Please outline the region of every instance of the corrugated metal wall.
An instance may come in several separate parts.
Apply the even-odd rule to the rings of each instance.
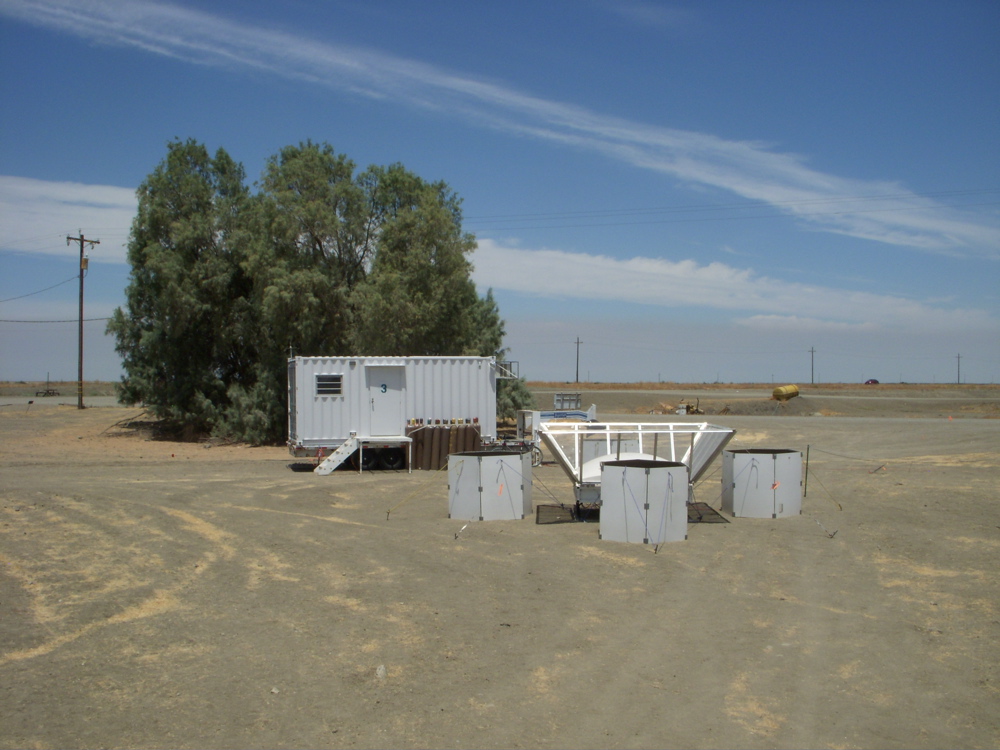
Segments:
[[[490,425],[489,434],[495,434],[496,406],[496,391],[495,372],[491,360],[484,358],[414,358],[408,362],[407,370],[408,380],[405,399],[406,419],[423,419],[425,424],[439,420],[443,424],[478,421]]]

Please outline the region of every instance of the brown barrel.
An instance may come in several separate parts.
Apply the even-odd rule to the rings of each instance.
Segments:
[[[421,433],[423,446],[423,452],[421,466],[422,470],[430,470],[433,459],[433,446],[434,428],[431,426],[425,426]]]
[[[435,469],[440,469],[447,465],[449,445],[449,438],[450,432],[447,426],[440,427],[441,435],[439,443],[439,449],[436,461]]]
[[[421,444],[419,440],[419,428],[416,424],[406,427],[406,435],[411,438],[410,452],[411,464],[411,468],[419,469],[421,465]]]

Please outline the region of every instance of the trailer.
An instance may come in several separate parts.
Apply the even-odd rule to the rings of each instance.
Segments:
[[[414,466],[413,446],[423,432],[434,433],[434,451],[442,451],[454,444],[460,450],[475,450],[480,444],[494,441],[497,433],[496,402],[497,379],[515,377],[510,363],[497,362],[496,358],[463,356],[413,357],[354,356],[350,357],[297,356],[288,359],[288,447],[292,456],[321,458],[315,472],[326,475],[350,458],[359,469],[376,468],[400,469]],[[440,456],[434,462],[417,468],[438,468]],[[448,431],[443,438],[436,433]]]

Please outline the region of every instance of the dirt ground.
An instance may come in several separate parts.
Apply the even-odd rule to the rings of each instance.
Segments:
[[[142,410],[99,405],[82,410],[47,399],[0,398],[0,748],[485,747],[996,748],[1000,743],[1000,419],[1000,392],[984,390],[811,392],[783,408],[746,389],[699,398],[714,416],[697,417],[738,430],[730,447],[795,449],[810,453],[802,515],[783,519],[730,518],[730,523],[690,524],[688,541],[649,546],[600,540],[597,523],[471,522],[449,520],[446,472],[338,472],[326,477],[291,470],[285,448],[167,442],[123,425]],[[699,393],[586,392],[604,420],[681,420],[652,412]],[[547,462],[532,473],[535,504],[572,503],[572,485],[559,468]],[[695,488],[695,500],[721,507],[721,459]]]

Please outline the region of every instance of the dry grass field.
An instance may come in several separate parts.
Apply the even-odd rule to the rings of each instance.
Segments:
[[[290,470],[285,448],[158,440],[142,409],[113,406],[106,393],[84,393],[92,408],[75,409],[75,383],[58,397],[35,398],[31,383],[0,386],[0,748],[497,747],[993,748],[1000,745],[1000,422],[997,386],[820,386],[781,406],[764,385],[607,387],[533,383],[540,407],[550,408],[553,392],[578,392],[607,421],[712,421],[738,430],[731,447],[809,450],[810,460],[802,515],[783,519],[728,518],[729,523],[689,524],[688,540],[658,547],[600,540],[596,523],[466,522],[449,519],[445,472],[338,472],[326,477]],[[531,476],[535,504],[571,503],[572,486],[558,467],[546,462]],[[720,508],[719,461],[695,488],[695,500]],[[677,417],[665,408],[699,400],[705,416]]]

